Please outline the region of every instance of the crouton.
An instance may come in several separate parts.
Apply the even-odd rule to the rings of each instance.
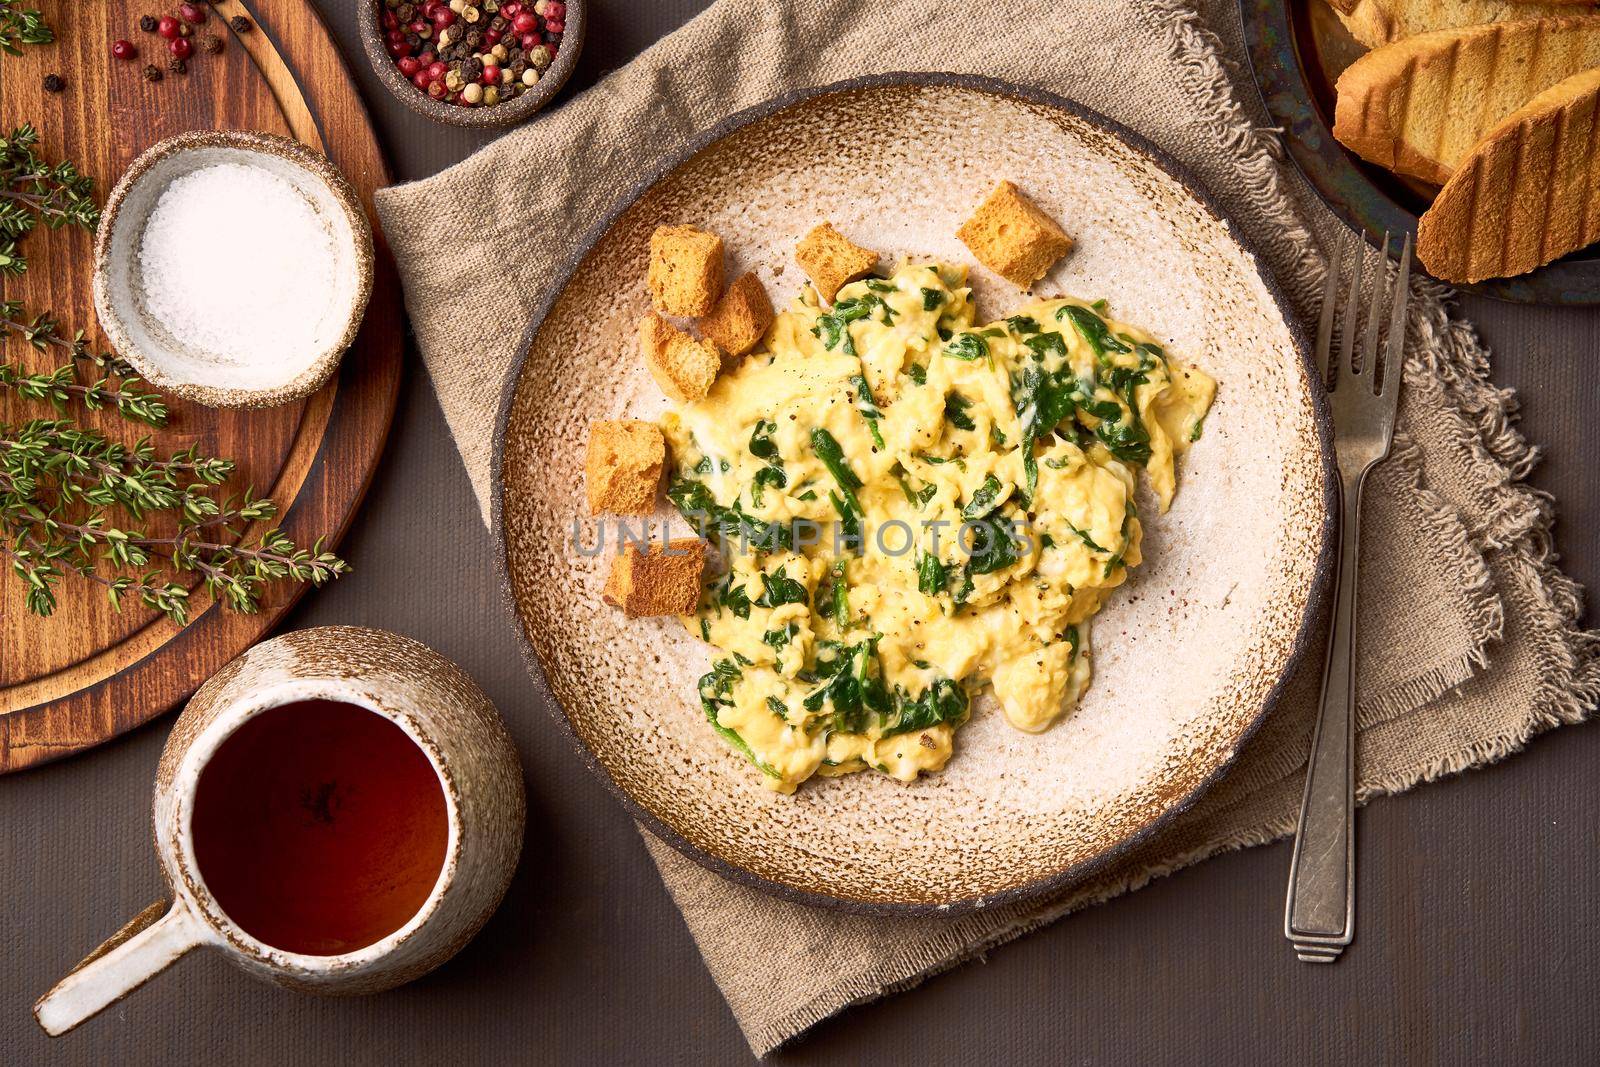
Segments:
[[[699,321],[700,329],[704,337],[714,343],[722,355],[725,365],[746,354],[760,342],[774,318],[773,308],[764,286],[753,273],[746,273],[733,282],[709,314]]]
[[[688,226],[660,226],[651,235],[647,282],[654,307],[663,314],[692,317],[704,315],[710,312],[722,290],[723,268],[723,242],[719,236]]]
[[[1003,179],[957,231],[957,236],[981,263],[1023,289],[1027,289],[1047,272],[1052,265],[1073,248],[1073,242],[1053,220],[1022,194],[1014,183]]]
[[[875,252],[855,245],[837,231],[830,222],[825,222],[810,231],[796,246],[796,260],[813,282],[824,301],[831,304],[838,291],[844,284],[864,276],[876,266],[879,257]]]
[[[613,558],[609,577],[603,591],[603,598],[607,603],[620,608],[628,618],[688,614],[694,611],[700,595],[706,543],[696,537],[653,543],[647,552],[635,543],[626,543],[621,553]]]
[[[586,466],[587,499],[591,514],[647,514],[654,511],[666,456],[665,440],[660,429],[652,423],[636,420],[592,421],[587,445]]]
[[[642,319],[639,328],[640,349],[647,367],[665,395],[678,402],[689,402],[704,399],[721,367],[720,355],[714,345],[696,339],[672,326],[654,312]]]

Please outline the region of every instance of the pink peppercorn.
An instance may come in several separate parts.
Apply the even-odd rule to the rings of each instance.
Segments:
[[[497,30],[492,29],[484,31],[483,44],[484,48],[491,48],[500,41],[502,37],[502,33]]]
[[[512,29],[519,34],[531,32],[538,27],[538,18],[531,13],[523,12],[516,15],[512,22]]]
[[[524,50],[529,50],[541,43],[539,34],[530,32],[520,35],[519,39],[519,43]]]
[[[179,13],[185,21],[196,24],[205,23],[207,16],[202,6],[192,3],[184,3],[179,6]]]
[[[398,59],[397,65],[403,75],[410,79],[417,74],[420,68],[419,61],[415,57],[407,55]]]
[[[436,28],[441,29],[447,28],[455,22],[457,17],[455,12],[446,7],[437,9],[431,17],[431,21]]]
[[[499,66],[485,62],[480,80],[482,84],[486,86],[499,84],[501,76]]]
[[[435,80],[430,82],[427,88],[427,92],[430,97],[434,99],[442,99],[446,94],[447,90],[442,80]]]
[[[171,40],[180,36],[181,30],[178,20],[170,16],[164,16],[158,21],[157,34],[166,39]]]
[[[129,41],[122,38],[113,43],[111,50],[114,57],[120,60],[130,60],[136,57],[138,53],[136,47]]]
[[[545,24],[545,29],[547,33],[560,34],[564,32],[564,21],[553,18],[547,18]]]
[[[173,56],[181,60],[189,57],[192,53],[192,45],[189,39],[180,37],[170,41],[168,45],[169,50]]]

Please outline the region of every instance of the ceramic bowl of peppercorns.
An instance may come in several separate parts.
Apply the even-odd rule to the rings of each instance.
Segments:
[[[371,0],[371,18],[361,25],[364,47],[381,80],[399,100],[419,113],[449,124],[482,127],[511,125],[529,117],[552,98],[571,75],[584,39],[584,0]]]

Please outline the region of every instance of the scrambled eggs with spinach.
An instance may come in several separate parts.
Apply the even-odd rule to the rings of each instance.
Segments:
[[[724,653],[698,687],[711,726],[758,767],[770,788],[787,793],[815,774],[836,775],[873,768],[905,782],[944,766],[975,694],[988,685],[1011,725],[1041,732],[1076,704],[1090,681],[1089,620],[1140,557],[1141,524],[1133,497],[1141,467],[1164,512],[1175,490],[1175,460],[1198,436],[1216,387],[1209,377],[1172,359],[1147,333],[1106,317],[1106,306],[1063,299],[1035,301],[1004,321],[978,326],[963,267],[909,263],[890,276],[846,284],[828,308],[809,285],[776,320],[761,347],[716,382],[706,399],[670,411],[662,422],[677,467],[668,497],[704,535],[720,541],[728,567],[708,583],[689,628]]]

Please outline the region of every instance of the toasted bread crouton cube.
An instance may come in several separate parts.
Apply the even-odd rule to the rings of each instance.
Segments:
[[[686,225],[658,227],[651,236],[647,280],[654,307],[661,313],[675,316],[696,317],[710,312],[722,290],[723,268],[723,241],[716,235]]]
[[[655,543],[645,552],[637,543],[626,543],[621,553],[613,559],[610,573],[602,597],[607,603],[620,608],[628,618],[688,614],[694,611],[700,596],[706,543],[696,537]]]
[[[831,304],[839,289],[848,282],[864,276],[876,266],[879,258],[877,253],[854,244],[837,231],[830,222],[825,222],[810,231],[796,246],[796,260],[813,282],[824,301]]]
[[[637,420],[608,420],[591,422],[586,455],[586,488],[590,514],[648,514],[654,511],[666,456],[665,440],[661,430],[653,423]]]
[[[721,367],[721,358],[714,345],[696,339],[672,326],[654,312],[641,320],[639,331],[641,353],[650,372],[665,395],[680,403],[698,401],[706,396]]]
[[[764,286],[753,273],[746,273],[733,282],[709,314],[699,321],[700,329],[704,337],[714,343],[721,353],[726,366],[746,354],[760,342],[774,318],[774,311]]]
[[[1047,272],[1052,265],[1073,248],[1073,242],[1054,221],[1023,195],[1012,181],[1002,180],[957,231],[957,236],[982,264],[1023,289],[1027,289]]]

